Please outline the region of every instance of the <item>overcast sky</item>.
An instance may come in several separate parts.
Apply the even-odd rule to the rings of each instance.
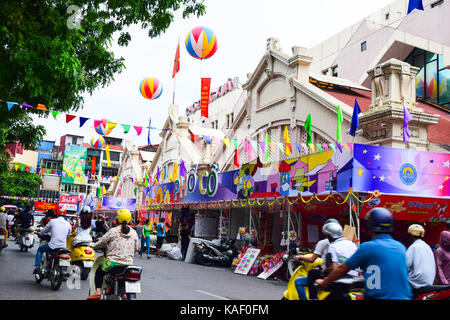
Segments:
[[[147,129],[139,137],[133,127],[128,134],[124,134],[120,123],[146,127],[150,117],[152,126],[162,128],[168,115],[168,107],[172,101],[174,82],[172,78],[173,61],[178,40],[180,38],[181,68],[176,77],[176,93],[175,102],[180,108],[181,115],[187,106],[200,99],[200,76],[210,76],[212,90],[224,83],[229,78],[238,76],[241,83],[245,83],[247,73],[252,72],[264,53],[267,38],[272,37],[279,38],[282,51],[291,54],[291,47],[296,46],[310,48],[393,2],[393,0],[276,0],[206,0],[206,14],[199,18],[182,19],[179,13],[169,29],[158,38],[150,39],[145,31],[136,26],[129,29],[132,39],[128,47],[120,47],[115,43],[113,49],[117,57],[124,57],[126,69],[115,76],[115,80],[107,87],[96,90],[92,96],[86,95],[83,109],[75,115],[96,119],[105,118],[109,121],[119,123],[109,136],[132,140],[138,146],[147,144]],[[215,55],[209,59],[202,61],[196,60],[189,55],[184,45],[184,41],[189,31],[199,25],[210,27],[216,34],[219,47]],[[80,129],[78,117],[66,125],[64,115],[59,115],[56,122],[51,115],[48,119],[36,119],[36,123],[44,125],[47,131],[46,140],[54,140],[58,145],[60,137],[65,134],[74,134],[83,136],[86,143],[96,134],[91,119]],[[163,84],[163,94],[156,100],[146,100],[139,94],[139,84],[145,77],[157,77]],[[160,142],[159,131],[152,130],[151,139],[152,145]]]

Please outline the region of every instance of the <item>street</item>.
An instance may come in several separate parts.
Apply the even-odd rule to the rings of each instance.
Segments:
[[[135,264],[143,268],[141,283],[142,293],[137,295],[139,300],[280,300],[288,283],[274,280],[262,280],[254,277],[235,274],[226,268],[207,267],[171,260],[165,257],[158,259],[152,254],[152,259],[147,259],[145,253],[142,258],[136,255],[134,260]],[[21,252],[14,240],[8,239],[8,246],[0,254],[0,300],[85,300],[88,295],[89,279],[81,282],[80,289],[69,289],[65,282],[58,291],[52,291],[49,280],[43,280],[40,284],[36,283],[32,274],[37,244],[28,252]]]

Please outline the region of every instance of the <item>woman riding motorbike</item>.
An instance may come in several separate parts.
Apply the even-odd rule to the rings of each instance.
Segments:
[[[95,249],[106,248],[105,260],[101,266],[102,267],[97,268],[95,275],[95,292],[87,299],[97,299],[101,297],[103,280],[105,274],[112,270],[114,267],[122,265],[132,265],[135,252],[140,252],[140,241],[136,231],[129,226],[132,217],[128,209],[120,209],[117,213],[117,218],[118,226],[110,229],[97,243],[92,243],[88,245]]]
[[[75,238],[74,238],[72,243],[72,247],[74,247],[78,244],[84,242],[92,242],[93,240],[90,234],[91,230],[91,224],[92,216],[90,207],[86,206],[81,210],[80,214],[80,218],[76,217],[76,222],[73,228],[73,230],[77,232],[76,233]]]

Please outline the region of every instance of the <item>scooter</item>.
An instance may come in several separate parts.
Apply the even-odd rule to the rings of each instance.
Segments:
[[[344,278],[336,281],[326,289],[318,289],[318,300],[360,300],[360,298],[363,294],[364,283],[364,279],[359,277],[355,278]],[[312,263],[304,262],[299,262],[300,266],[296,269],[289,280],[287,289],[284,293],[282,300],[299,300],[298,293],[295,284],[295,280],[298,278],[307,276],[309,271],[320,266],[322,263],[322,259],[318,258]],[[309,300],[309,293],[308,286],[304,286],[306,296]],[[338,291],[343,293],[342,297],[334,293],[339,292]],[[307,256],[312,254],[306,254]]]
[[[199,241],[194,243],[195,247],[194,254],[194,261],[198,264],[207,266],[211,266],[215,265],[220,266],[231,266],[233,259],[238,256],[238,251],[235,245],[234,246],[235,240],[234,239],[223,242],[219,245],[215,245],[208,243],[204,241]]]
[[[2,229],[0,229],[0,252],[2,251],[6,242],[6,231]]]
[[[65,248],[58,248],[43,254],[40,267],[40,272],[35,274],[35,279],[37,283],[41,283],[43,279],[48,279],[50,282],[52,290],[58,290],[60,287],[64,279],[68,274],[68,269],[70,266],[70,251]],[[41,244],[49,240],[49,236],[44,234],[41,238]]]
[[[21,232],[17,240],[20,247],[20,251],[22,251],[27,252],[28,250],[29,249],[33,247],[34,243],[34,233],[32,229],[30,228],[19,231]]]
[[[73,245],[73,241],[75,237],[75,234],[72,234],[67,241],[67,247],[72,249],[70,254],[71,262],[72,267],[76,267],[79,271],[75,271],[80,275],[81,280],[85,280],[88,278],[90,271],[94,264],[95,256],[95,250],[89,246],[89,242],[79,242]]]
[[[137,293],[141,293],[141,286],[140,281],[142,270],[142,268],[134,265],[124,265],[115,267],[104,276],[102,288],[102,293],[99,300],[136,300]],[[105,259],[105,255],[98,255],[90,272],[90,282],[89,295],[92,295],[95,291],[95,274],[97,269],[100,268]],[[104,254],[105,250],[103,250]]]

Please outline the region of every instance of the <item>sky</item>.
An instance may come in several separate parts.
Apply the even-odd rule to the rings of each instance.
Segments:
[[[84,95],[84,107],[73,115],[96,119],[104,118],[118,124],[109,136],[133,141],[138,146],[146,145],[148,132],[146,128],[139,136],[133,128],[125,135],[120,124],[147,127],[151,118],[151,127],[162,128],[168,116],[168,107],[172,102],[173,92],[175,87],[175,102],[179,107],[179,115],[184,114],[185,108],[200,99],[200,77],[211,77],[211,91],[224,83],[228,78],[239,77],[241,85],[246,82],[247,74],[253,72],[265,52],[267,39],[271,37],[279,39],[281,48],[285,52],[291,55],[291,47],[296,46],[310,48],[390,4],[394,0],[276,0],[205,0],[206,14],[198,18],[192,17],[183,20],[180,13],[175,13],[175,19],[167,31],[156,38],[149,38],[146,31],[137,25],[129,28],[132,39],[128,47],[120,47],[115,40],[112,49],[116,57],[124,57],[125,68],[106,88],[99,88],[91,95]],[[92,136],[97,136],[91,119],[80,129],[78,118],[66,124],[64,115],[59,115],[56,120],[51,116],[46,119],[34,117],[35,123],[43,125],[47,132],[44,139],[59,142],[62,135],[69,134],[84,136],[84,142],[88,143]],[[218,43],[217,54],[206,60],[200,61],[190,56],[185,48],[184,41],[189,31],[197,26],[207,26],[215,32]],[[148,100],[142,97],[139,90],[139,83],[146,77],[156,77],[163,85],[163,94],[157,100]],[[180,70],[174,80],[172,76],[173,62],[178,41],[180,41]],[[159,130],[151,130],[150,140],[153,145],[160,142]]]

